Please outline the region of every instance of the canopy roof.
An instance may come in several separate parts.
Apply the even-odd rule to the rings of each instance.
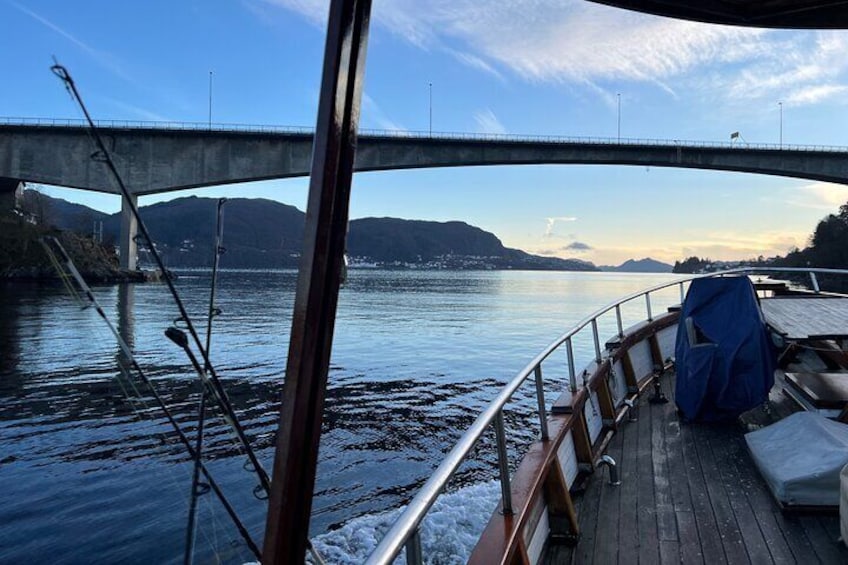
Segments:
[[[590,0],[595,2],[626,9],[664,16],[710,23],[770,28],[807,29],[848,29],[848,1],[840,0],[769,0],[763,1],[747,0]]]

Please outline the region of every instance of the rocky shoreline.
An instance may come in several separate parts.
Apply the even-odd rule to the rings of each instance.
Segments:
[[[13,215],[0,218],[0,281],[17,282],[47,282],[60,280],[60,276],[51,262],[41,242],[44,237],[56,237],[73,261],[79,272],[88,283],[97,284],[129,282],[142,282],[154,279],[149,272],[121,270],[118,266],[118,257],[113,246],[96,242],[92,239],[72,232],[42,227],[31,223],[22,218]]]

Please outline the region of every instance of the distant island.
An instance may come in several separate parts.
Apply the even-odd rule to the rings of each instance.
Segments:
[[[644,258],[638,260],[630,259],[618,266],[599,266],[598,268],[602,271],[641,273],[672,273],[673,265],[665,263],[649,258]]]
[[[460,221],[439,222],[385,218],[364,218],[350,221],[347,251],[353,268],[359,267],[476,270],[512,269],[521,270],[598,271],[597,267],[588,261],[534,255],[504,246],[494,234]],[[265,199],[234,198],[228,200],[224,208],[224,254],[221,259],[222,268],[293,268],[298,266],[306,214],[292,206]],[[201,268],[211,266],[215,232],[217,199],[192,196],[142,207],[140,212],[168,268]],[[120,227],[120,214],[106,214],[81,205],[27,191],[38,200],[37,206],[44,221],[62,230],[91,234],[93,226],[102,224],[102,238],[105,243],[117,243]],[[139,262],[143,265],[149,261],[149,252],[139,245]]]

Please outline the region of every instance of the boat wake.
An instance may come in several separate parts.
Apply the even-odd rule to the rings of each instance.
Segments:
[[[452,564],[465,563],[470,555],[498,500],[500,489],[497,480],[468,486],[441,496],[425,518],[421,532],[422,548],[426,563]],[[373,551],[386,532],[404,508],[387,512],[361,516],[350,521],[340,528],[318,536],[312,540],[317,551],[327,563],[349,564],[362,563]],[[406,564],[404,552],[394,562]]]

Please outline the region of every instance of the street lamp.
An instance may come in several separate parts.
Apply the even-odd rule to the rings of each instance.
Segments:
[[[780,101],[779,103],[778,101],[780,116],[780,127],[779,142],[780,148],[782,148],[783,134],[783,120],[782,101]]]
[[[208,106],[208,127],[211,131],[212,127],[211,125],[212,121],[212,76],[213,74],[211,70],[209,72],[209,82],[208,95],[209,99]]]
[[[617,92],[617,102],[618,112],[617,127],[617,131],[618,143],[620,143],[621,137],[621,94]]]
[[[428,83],[429,95],[429,134],[432,138],[432,82]]]

